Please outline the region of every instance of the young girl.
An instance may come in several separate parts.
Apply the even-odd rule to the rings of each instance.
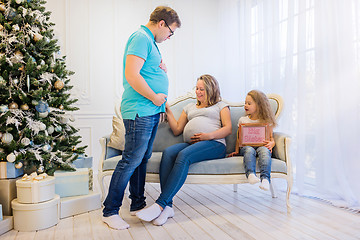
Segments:
[[[256,90],[251,90],[247,95],[245,100],[245,104],[244,108],[246,113],[246,116],[239,118],[238,125],[245,123],[265,123],[269,124],[270,134],[270,141],[265,141],[263,146],[259,147],[245,146],[240,148],[240,155],[244,156],[244,162],[245,172],[247,177],[250,184],[254,184],[260,182],[261,178],[261,183],[259,187],[263,190],[269,190],[271,167],[271,157],[272,149],[275,145],[272,130],[276,125],[275,117],[271,109],[270,104],[267,97],[263,92]],[[256,176],[256,160],[257,156],[259,157],[260,179]],[[239,143],[237,140],[236,148],[235,152],[230,154],[229,156],[234,156],[239,154]]]

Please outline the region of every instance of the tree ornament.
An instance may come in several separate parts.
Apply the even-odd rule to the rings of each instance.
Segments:
[[[19,169],[23,167],[23,163],[21,162],[19,162],[15,164],[15,168]]]
[[[28,74],[27,76],[27,80],[26,81],[28,92],[30,91],[30,79]]]
[[[7,86],[6,85],[6,82],[1,76],[0,81],[0,88],[3,87]]]
[[[55,131],[57,132],[61,132],[62,131],[62,127],[59,125],[55,127]]]
[[[51,150],[51,146],[48,144],[47,144],[43,146],[42,149],[44,152],[49,152]]]
[[[40,174],[44,172],[44,166],[40,165],[42,166],[39,166],[39,168],[37,170],[38,173]]]
[[[39,117],[43,118],[47,117],[49,112],[47,110],[46,112],[45,112],[40,113],[39,111]]]
[[[15,9],[11,8],[10,8],[6,17],[8,17],[6,18],[10,20],[10,21],[14,19],[17,14]]]
[[[46,125],[44,123],[40,123],[39,125],[39,129],[42,131],[46,130]]]
[[[60,121],[63,125],[64,124],[68,123],[69,119],[69,115],[65,114],[60,117]]]
[[[64,87],[64,82],[60,80],[57,80],[54,85],[55,89],[60,90]]]
[[[20,69],[17,70],[21,71],[24,71],[25,70],[24,65],[18,68]]]
[[[20,106],[21,110],[22,110],[26,111],[29,110],[29,106],[26,104],[24,104]]]
[[[9,109],[18,109],[18,104],[14,102],[13,102],[9,104]]]
[[[47,128],[48,134],[50,134],[51,135],[54,131],[55,130],[53,126],[51,125]]]
[[[40,113],[48,112],[49,108],[49,107],[48,103],[42,100],[41,99],[35,107],[36,110]]]
[[[7,155],[7,161],[12,163],[13,162],[16,160],[16,157],[14,153],[9,153],[11,154]]]
[[[61,104],[59,107],[60,110],[63,110],[64,108],[63,104],[62,106]]]
[[[0,6],[0,11],[5,12],[6,8],[5,4],[1,3]]]
[[[0,31],[3,30],[4,27],[2,27],[4,26],[0,24]]]
[[[12,26],[12,29],[15,31],[19,31],[20,29],[20,27],[16,24]]]
[[[3,143],[8,144],[13,140],[13,137],[11,133],[4,133],[1,139]]]
[[[34,39],[35,41],[39,41],[43,39],[43,36],[39,33],[35,33],[34,35]]]
[[[0,112],[3,113],[8,111],[8,106],[6,105],[0,105]]]
[[[21,144],[23,144],[24,146],[28,146],[30,143],[31,142],[29,138],[24,137],[23,139],[22,137]]]
[[[16,86],[19,82],[19,80],[15,78],[14,80],[13,78],[13,82]]]

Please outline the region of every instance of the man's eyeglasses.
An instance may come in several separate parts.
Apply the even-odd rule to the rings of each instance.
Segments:
[[[174,35],[174,33],[167,23],[164,19],[162,19],[170,31],[171,32],[169,36],[167,37],[170,37]]]

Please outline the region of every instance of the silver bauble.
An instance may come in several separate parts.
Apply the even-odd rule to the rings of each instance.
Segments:
[[[8,144],[13,140],[13,138],[12,134],[8,133],[4,133],[1,139],[3,143]]]
[[[21,144],[23,144],[25,146],[29,145],[31,141],[29,140],[31,139],[25,137],[21,139]]]
[[[7,157],[7,161],[12,163],[13,162],[16,160],[16,157],[14,153],[10,153]]]

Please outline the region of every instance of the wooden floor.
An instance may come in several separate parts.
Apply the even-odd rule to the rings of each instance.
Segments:
[[[130,224],[131,228],[117,231],[110,229],[101,220],[101,209],[61,220],[56,226],[45,230],[34,232],[20,232],[13,230],[0,236],[0,240],[9,239],[43,240],[60,239],[70,240],[95,239],[137,239],[141,240],[150,239],[203,239],[282,239],[286,240],[297,239],[339,239],[343,240],[360,239],[360,214],[337,208],[320,201],[292,195],[290,199],[293,207],[291,214],[287,214],[285,200],[285,194],[279,191],[278,198],[272,198],[269,192],[262,191],[258,187],[247,184],[239,185],[238,192],[233,192],[233,185],[199,185],[185,184],[174,200],[175,216],[164,225],[160,227],[139,220],[135,217],[129,215],[129,199],[125,199],[121,212],[122,217]],[[146,188],[148,205],[152,204],[159,194],[159,184],[147,184]]]

